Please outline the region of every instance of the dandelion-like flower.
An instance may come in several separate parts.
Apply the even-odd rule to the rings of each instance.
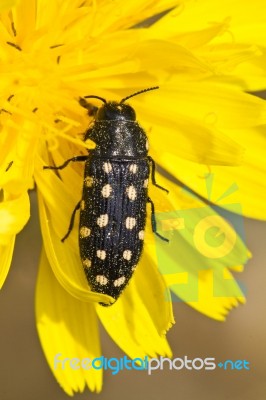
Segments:
[[[101,391],[101,370],[53,369],[54,354],[61,353],[70,357],[88,357],[92,359],[101,355],[97,318],[99,318],[109,334],[131,358],[172,354],[164,334],[173,322],[171,302],[164,300],[169,286],[175,282],[175,273],[162,277],[156,268],[156,251],[149,224],[145,233],[145,250],[134,276],[119,300],[107,309],[97,304],[110,300],[107,296],[90,291],[78,256],[77,225],[65,243],[60,242],[66,232],[72,210],[80,198],[83,182],[81,165],[72,165],[58,172],[43,170],[44,165],[59,165],[71,157],[87,153],[96,144],[82,140],[91,118],[79,102],[80,97],[91,94],[116,101],[143,88],[160,85],[160,91],[133,99],[139,120],[150,136],[151,155],[172,177],[158,174],[158,181],[171,192],[167,197],[152,187],[149,191],[159,211],[199,208],[203,206],[205,193],[202,176],[210,171],[215,173],[217,189],[221,191],[226,187],[229,178],[237,183],[243,196],[241,200],[246,215],[262,219],[266,194],[259,185],[265,174],[264,159],[260,151],[265,143],[261,127],[266,121],[265,101],[245,92],[265,88],[264,47],[266,30],[264,17],[258,0],[244,5],[239,1],[147,1],[77,1],[62,0],[47,3],[40,0],[7,1],[0,17],[0,130],[0,184],[2,196],[0,206],[0,286],[4,283],[10,266],[16,235],[27,223],[30,213],[28,191],[37,186],[43,243],[36,293],[36,315],[38,332],[48,362],[59,383],[68,394],[84,390],[86,385],[93,391]],[[175,288],[175,293],[201,312],[221,321],[229,309],[245,299],[230,270],[242,270],[237,256],[230,266],[220,264],[232,281],[230,294],[215,298],[212,293],[212,263],[207,261],[204,273],[200,275],[198,301],[191,301]],[[186,269],[186,256],[191,250],[186,242],[176,265],[178,272]],[[176,179],[202,197],[188,196],[176,183]],[[248,254],[244,244],[238,239],[237,254]],[[224,229],[230,241],[235,236],[232,228],[227,224]],[[199,270],[190,266],[193,275]]]

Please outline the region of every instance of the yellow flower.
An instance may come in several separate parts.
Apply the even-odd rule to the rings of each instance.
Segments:
[[[176,184],[176,179],[206,198],[202,176],[210,171],[215,173],[216,187],[220,194],[233,180],[239,185],[244,214],[259,218],[264,218],[266,192],[260,186],[265,173],[263,125],[266,120],[266,102],[242,90],[258,90],[265,87],[265,20],[260,0],[247,4],[240,1],[147,1],[67,1],[47,2],[40,0],[20,0],[14,9],[2,11],[0,22],[0,130],[0,183],[2,198],[0,205],[0,287],[4,283],[11,261],[15,237],[27,222],[29,215],[28,191],[37,185],[43,245],[36,295],[36,315],[38,332],[48,362],[59,383],[68,394],[84,390],[86,384],[93,392],[101,389],[101,370],[54,369],[54,356],[59,353],[70,358],[99,357],[101,353],[97,322],[97,315],[113,339],[131,358],[172,354],[164,335],[173,322],[171,301],[166,301],[167,285],[182,299],[201,312],[221,321],[230,308],[245,300],[230,271],[240,271],[248,252],[239,237],[237,243],[238,256],[228,266],[224,259],[214,265],[209,261],[202,265],[186,266],[186,257],[192,249],[185,239],[180,259],[176,259],[176,271],[161,276],[156,267],[156,249],[149,224],[144,254],[129,286],[115,304],[107,308],[99,306],[98,302],[111,300],[107,296],[89,291],[78,256],[77,225],[65,243],[60,240],[65,234],[72,210],[80,198],[82,186],[82,166],[73,164],[57,173],[42,168],[46,165],[58,165],[77,154],[84,154],[95,145],[82,140],[91,118],[78,102],[81,96],[90,94],[116,100],[147,87],[160,85],[160,91],[136,97],[131,103],[137,111],[138,119],[149,134],[152,156],[172,177],[158,174],[158,181],[170,190],[169,197],[151,187],[150,192],[158,211],[190,209],[192,221],[205,205],[203,198],[193,197]],[[199,282],[199,295],[197,302],[179,288],[186,270]],[[218,279],[221,296],[215,297],[212,292],[214,275],[222,272],[225,279]],[[230,243],[235,239],[235,233],[228,224],[223,228]],[[231,279],[230,291],[224,282]],[[149,20],[157,14],[156,23]]]

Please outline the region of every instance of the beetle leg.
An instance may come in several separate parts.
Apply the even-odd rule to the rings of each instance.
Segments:
[[[155,215],[155,209],[154,204],[150,197],[148,197],[147,202],[151,204],[151,219],[152,229],[153,233],[154,233],[161,239],[167,242],[169,242],[169,239],[166,238],[161,235],[157,232],[157,225]]]
[[[80,207],[81,201],[79,201],[75,207],[72,213],[70,222],[68,230],[66,234],[61,240],[63,242],[65,241],[71,232],[73,228],[74,224],[75,216],[76,212],[78,211]]]
[[[155,177],[155,163],[152,157],[150,156],[148,156],[149,162],[151,163],[152,167],[151,172],[152,184],[161,189],[162,190],[166,191],[168,193],[170,192],[165,188],[157,184]]]
[[[61,165],[59,166],[44,166],[43,169],[51,169],[60,170],[65,168],[71,161],[73,162],[77,162],[86,161],[88,157],[87,155],[80,155],[82,156],[77,156],[67,160]]]
[[[94,118],[98,110],[98,107],[96,107],[92,104],[86,101],[85,98],[81,97],[80,96],[79,103],[83,108],[87,109],[89,117],[90,116],[94,116]]]

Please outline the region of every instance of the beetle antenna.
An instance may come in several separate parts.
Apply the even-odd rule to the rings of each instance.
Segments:
[[[104,103],[108,103],[107,102],[104,98],[98,96],[92,95],[87,95],[89,96],[84,96],[84,98],[95,98],[100,100],[104,102]]]
[[[120,101],[120,104],[124,103],[125,101],[134,96],[144,93],[148,91],[159,89],[159,86],[155,86],[155,87],[148,88],[137,92],[124,98]]]

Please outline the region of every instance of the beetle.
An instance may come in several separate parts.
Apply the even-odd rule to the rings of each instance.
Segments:
[[[125,102],[130,98],[139,94],[160,88],[157,86],[142,90],[122,99],[120,102],[108,101],[101,97],[92,95],[83,97],[80,105],[85,106],[84,99],[91,98],[99,99],[104,103],[97,111],[93,125],[86,131],[84,140],[90,139],[96,143],[95,149],[89,151],[88,155],[76,156],[66,161],[60,166],[46,166],[45,169],[63,169],[71,162],[85,162],[83,191],[82,198],[76,206],[72,214],[68,231],[62,239],[63,242],[69,235],[73,227],[76,212],[80,209],[79,239],[80,257],[91,291],[111,295],[116,301],[128,283],[139,261],[143,249],[144,233],[146,222],[146,206],[149,202],[151,206],[151,222],[153,232],[163,240],[168,241],[156,231],[156,225],[154,204],[148,194],[148,186],[149,176],[154,185],[167,192],[169,191],[156,183],[155,176],[155,162],[148,154],[148,140],[145,132],[136,120],[136,114],[133,108]]]

